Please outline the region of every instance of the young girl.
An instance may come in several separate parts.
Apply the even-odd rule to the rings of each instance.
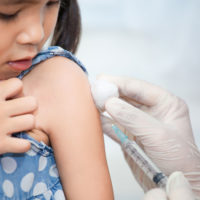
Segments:
[[[61,46],[75,53],[79,39],[80,25],[78,6],[76,0],[0,0],[0,80],[0,154],[0,199],[9,199],[18,200],[33,199],[60,200],[67,199],[107,200],[113,199],[112,187],[105,157],[103,138],[100,124],[99,115],[92,98],[85,68],[72,54],[60,47],[50,47],[46,50],[41,51],[42,47],[53,32],[53,44]]]

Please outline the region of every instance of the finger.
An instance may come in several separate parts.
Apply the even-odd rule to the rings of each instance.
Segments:
[[[121,97],[121,99],[134,106],[141,109],[144,108],[145,105],[135,101],[135,100],[132,99],[125,96],[123,97]]]
[[[11,118],[8,121],[9,124],[7,126],[8,130],[7,128],[7,134],[11,134],[23,131],[27,131],[33,129],[35,126],[35,119],[33,115],[29,114],[24,114],[26,115],[23,115]]]
[[[146,193],[143,200],[168,200],[168,199],[165,192],[164,191],[164,190],[156,188],[157,189],[153,189]],[[177,199],[175,200],[179,200],[181,199]]]
[[[1,154],[6,153],[22,153],[26,152],[30,149],[31,145],[29,141],[28,140],[11,137],[8,137],[5,141],[4,145],[5,145],[3,149],[1,150],[3,151],[0,151]]]
[[[33,112],[37,107],[37,103],[35,98],[31,96],[27,96],[29,97],[24,97],[10,100],[6,102],[6,107],[5,107],[7,115],[11,117],[14,116],[25,114],[31,112]]]
[[[126,128],[128,132],[129,132],[136,136],[144,136],[144,134],[149,134],[150,127],[159,127],[160,123],[154,118],[146,113],[137,108],[118,98],[114,97],[106,101],[105,108],[106,110],[116,122],[120,124],[121,126]],[[147,129],[149,130],[145,130],[145,126]]]
[[[112,124],[115,124],[115,122],[110,118],[102,114],[101,117],[102,126],[103,132],[104,133],[112,139],[119,144],[120,144],[120,141],[112,128]]]
[[[3,81],[0,82],[0,100],[5,100],[15,96],[21,91],[22,91],[23,85],[22,81],[20,79],[16,78],[13,78]]]
[[[168,196],[170,200],[175,200],[179,199],[184,200],[195,200],[195,198],[190,185],[186,178],[184,176],[182,172],[174,172],[169,178],[167,184],[166,189]]]
[[[97,78],[97,79],[109,81],[117,85],[118,89],[119,89],[119,93],[121,97],[126,97],[132,100],[137,103],[149,106],[153,106],[158,104],[163,99],[170,94],[170,93],[165,90],[160,88],[161,87],[156,86],[145,81],[135,79],[127,77],[120,77],[105,75],[99,75]]]

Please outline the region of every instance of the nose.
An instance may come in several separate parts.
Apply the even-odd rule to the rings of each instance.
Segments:
[[[43,21],[40,16],[36,18],[31,19],[33,20],[26,20],[27,23],[24,23],[21,30],[17,36],[17,40],[16,38],[18,44],[23,44],[21,45],[27,44],[36,45],[40,43],[43,39],[44,37],[44,30]]]

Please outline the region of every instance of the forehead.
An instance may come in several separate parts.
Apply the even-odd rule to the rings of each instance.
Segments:
[[[28,3],[32,4],[33,3],[37,3],[43,0],[0,0],[0,4],[9,5],[23,4],[26,3],[27,4]]]

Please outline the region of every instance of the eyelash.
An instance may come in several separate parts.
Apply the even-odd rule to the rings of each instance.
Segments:
[[[0,19],[7,21],[10,21],[15,19],[16,17],[17,19],[18,14],[20,11],[21,10],[17,11],[16,13],[12,14],[8,14],[0,13]],[[56,1],[49,1],[47,4],[48,7],[55,6],[53,5],[58,5],[60,2],[60,0]]]
[[[0,13],[0,18],[3,20],[8,21],[12,20],[16,18],[19,12],[19,11],[13,14],[8,14],[10,15],[6,14]]]

